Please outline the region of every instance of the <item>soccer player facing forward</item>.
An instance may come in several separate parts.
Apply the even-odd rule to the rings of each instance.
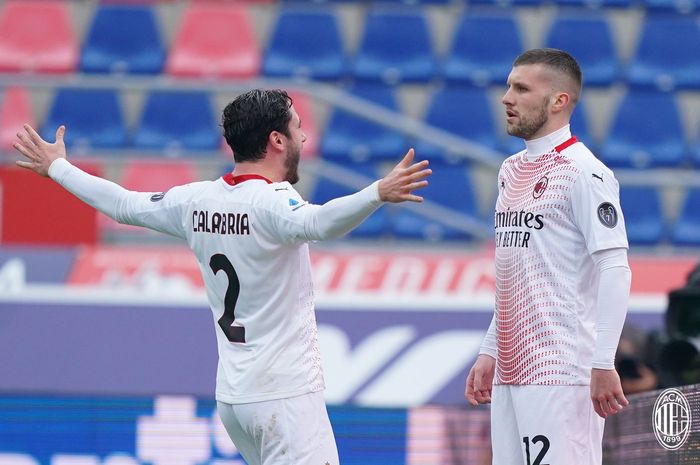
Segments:
[[[28,124],[13,147],[28,159],[17,164],[51,178],[85,202],[122,223],[142,226],[185,239],[197,258],[215,322],[219,358],[216,387],[217,410],[230,437],[249,465],[293,464],[298,465],[339,465],[337,448],[323,398],[324,383],[316,327],[308,242],[339,237],[353,229],[385,202],[423,201],[411,191],[427,186],[428,161],[413,163],[412,148],[390,173],[359,192],[318,205],[307,203],[292,186],[299,180],[297,169],[305,136],[290,97],[282,90],[252,90],[234,99],[223,111],[224,135],[235,157],[234,171],[214,181],[197,182],[173,188],[164,193],[130,192],[111,182],[87,174],[65,160],[64,127],[57,129],[55,144],[47,143]]]
[[[495,227],[496,302],[494,315],[475,363],[467,378],[465,394],[471,405],[491,403],[493,465],[601,465],[604,419],[628,405],[614,366],[614,356],[627,311],[631,278],[627,255],[628,243],[619,198],[619,185],[612,172],[570,133],[569,121],[582,89],[582,75],[578,63],[568,53],[553,49],[535,49],[524,52],[514,62],[502,101],[505,107],[508,134],[524,139],[526,149],[504,160],[498,175],[498,195],[494,217]]]

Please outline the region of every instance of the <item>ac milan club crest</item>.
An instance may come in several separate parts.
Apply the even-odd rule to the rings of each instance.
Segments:
[[[535,185],[533,192],[533,197],[536,199],[540,198],[547,188],[548,184],[548,179],[545,175],[543,177],[539,179]]]
[[[665,449],[672,450],[679,449],[687,441],[691,428],[691,408],[689,402],[682,392],[674,388],[670,388],[663,391],[656,400],[653,409],[652,422],[655,435],[657,440]]]

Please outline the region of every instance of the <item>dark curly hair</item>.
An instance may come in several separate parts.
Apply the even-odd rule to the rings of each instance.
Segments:
[[[291,116],[290,109],[293,101],[286,91],[278,89],[273,90],[255,89],[238,96],[224,108],[222,115],[222,125],[225,139],[232,150],[235,162],[239,162],[264,159],[269,135],[272,131],[277,131],[288,137],[290,136],[288,127]]]

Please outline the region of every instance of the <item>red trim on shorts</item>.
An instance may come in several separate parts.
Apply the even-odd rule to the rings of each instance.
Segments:
[[[573,136],[567,140],[554,148],[555,152],[560,153],[564,150],[577,142],[578,142],[576,136]]]
[[[249,180],[253,180],[257,179],[266,181],[269,185],[273,182],[262,176],[255,174],[251,174],[235,176],[231,173],[227,173],[226,175],[222,176],[222,179],[228,184],[232,186],[236,185]]]

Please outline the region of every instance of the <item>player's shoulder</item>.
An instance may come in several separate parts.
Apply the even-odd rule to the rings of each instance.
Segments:
[[[580,175],[589,178],[601,177],[605,176],[610,178],[614,178],[613,172],[598,158],[592,152],[584,143],[580,142],[573,144],[563,151],[563,155],[574,165],[580,170]]]
[[[187,199],[190,199],[195,197],[212,186],[212,181],[199,181],[191,183],[175,186],[163,192],[153,194],[151,198],[152,201],[156,201],[166,199],[171,201]]]
[[[253,205],[270,210],[277,211],[281,211],[293,210],[299,206],[306,203],[296,189],[289,183],[289,182],[258,183],[250,186],[253,199]]]

